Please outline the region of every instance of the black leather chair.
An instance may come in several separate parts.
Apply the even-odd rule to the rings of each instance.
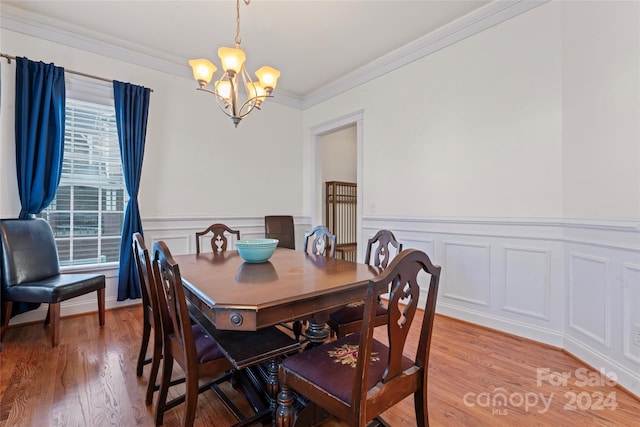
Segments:
[[[49,307],[45,322],[45,326],[51,323],[51,342],[53,347],[58,346],[59,339],[60,302],[91,292],[96,291],[98,298],[99,323],[102,327],[105,323],[105,275],[76,273],[60,274],[58,254],[52,229],[44,219],[0,219],[0,239],[2,247],[2,273],[1,278],[2,300],[2,325],[0,331],[0,340],[2,339],[12,313],[13,302],[48,303]]]

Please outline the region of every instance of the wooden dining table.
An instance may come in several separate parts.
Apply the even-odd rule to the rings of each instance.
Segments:
[[[380,272],[377,268],[362,264],[334,258],[307,254],[303,252],[284,248],[276,248],[275,252],[267,262],[253,264],[245,262],[236,251],[179,255],[174,257],[179,265],[187,299],[219,330],[251,331],[296,320],[309,320],[309,325],[304,335],[312,344],[321,343],[330,335],[325,323],[331,312],[347,304],[364,298],[368,281]]]
[[[280,325],[293,321],[308,321],[304,334],[308,346],[320,345],[329,338],[330,331],[325,322],[331,312],[351,302],[362,300],[365,296],[369,280],[377,276],[381,271],[375,267],[330,257],[318,256],[286,248],[277,248],[267,263],[246,263],[236,251],[228,250],[224,252],[178,255],[173,258],[179,265],[181,276],[192,317],[218,340],[225,340],[225,331],[263,331],[274,325]],[[279,360],[266,354],[267,365],[254,364],[255,359],[242,361],[240,365],[247,365],[240,372],[246,380],[243,387],[244,393],[257,411],[255,416],[236,425],[246,425],[265,416],[275,425],[278,389],[278,370]],[[266,398],[266,406],[260,408],[259,401]],[[238,355],[243,352],[237,348],[237,342],[232,342]],[[276,349],[279,345],[274,341],[272,346]]]

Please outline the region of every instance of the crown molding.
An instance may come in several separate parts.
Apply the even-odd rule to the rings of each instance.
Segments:
[[[496,0],[481,8],[360,68],[326,85],[303,97],[281,91],[273,98],[273,102],[299,109],[306,109],[394,70],[525,12],[549,1],[550,0]],[[102,34],[8,6],[4,4],[0,12],[0,27],[31,36],[47,40],[180,77],[191,79],[191,70],[180,59],[158,51],[152,51],[137,44],[106,36]]]
[[[386,55],[381,57],[358,69],[306,95],[303,102],[303,109],[309,108],[338,95],[428,55],[521,14],[551,0],[495,0],[485,6],[474,11]]]
[[[193,78],[191,69],[178,58],[159,51],[155,51],[131,42],[115,38],[83,28],[9,6],[3,5],[0,11],[0,27],[30,36],[36,37],[97,54],[190,80]],[[303,98],[279,89],[277,95],[272,98],[273,102],[302,110]]]
[[[137,65],[174,75],[191,78],[191,73],[185,65],[180,64],[178,59],[158,51],[153,51],[145,47],[83,28],[9,6],[3,5],[0,11],[0,28],[7,29],[30,36],[46,40]]]

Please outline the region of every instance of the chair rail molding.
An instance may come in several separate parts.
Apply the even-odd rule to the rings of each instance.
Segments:
[[[534,340],[566,350],[597,370],[602,369],[616,376],[620,385],[640,398],[640,348],[634,336],[640,324],[640,222],[627,220],[544,218],[471,218],[413,217],[364,215],[360,241],[365,242],[380,229],[390,229],[405,248],[416,248],[426,252],[434,263],[442,266],[441,285],[437,311],[442,314]],[[195,233],[216,221],[240,230],[243,238],[264,237],[264,216],[222,216],[199,214],[188,216],[151,216],[142,218],[146,244],[151,246],[155,240],[165,240],[175,254],[195,252]],[[117,282],[117,266],[107,272],[107,308],[121,304],[139,304],[140,300],[115,301]],[[302,248],[303,235],[312,228],[311,214],[294,215],[297,249]],[[95,311],[95,301],[91,298],[63,309],[63,315]],[[45,317],[42,309],[20,315],[37,317],[14,318],[12,324],[27,322]]]
[[[442,265],[441,287],[438,305],[439,313],[548,344],[566,350],[597,370],[602,368],[616,376],[620,385],[640,397],[640,347],[636,335],[640,329],[640,222],[631,220],[550,218],[482,218],[404,217],[364,215],[361,241],[365,241],[380,229],[391,229],[405,248],[414,247],[425,251],[434,263]]]

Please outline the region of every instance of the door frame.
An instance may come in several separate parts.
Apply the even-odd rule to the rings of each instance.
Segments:
[[[323,212],[323,193],[322,189],[324,184],[321,180],[320,172],[323,159],[320,153],[320,149],[321,137],[330,133],[341,130],[352,125],[356,125],[356,147],[357,153],[356,160],[357,194],[356,221],[357,243],[357,260],[362,259],[362,244],[361,240],[362,230],[363,202],[362,200],[363,162],[363,110],[359,110],[354,112],[325,122],[310,128],[311,138],[311,148],[310,152],[311,158],[311,194],[312,224],[320,224],[324,221]]]

